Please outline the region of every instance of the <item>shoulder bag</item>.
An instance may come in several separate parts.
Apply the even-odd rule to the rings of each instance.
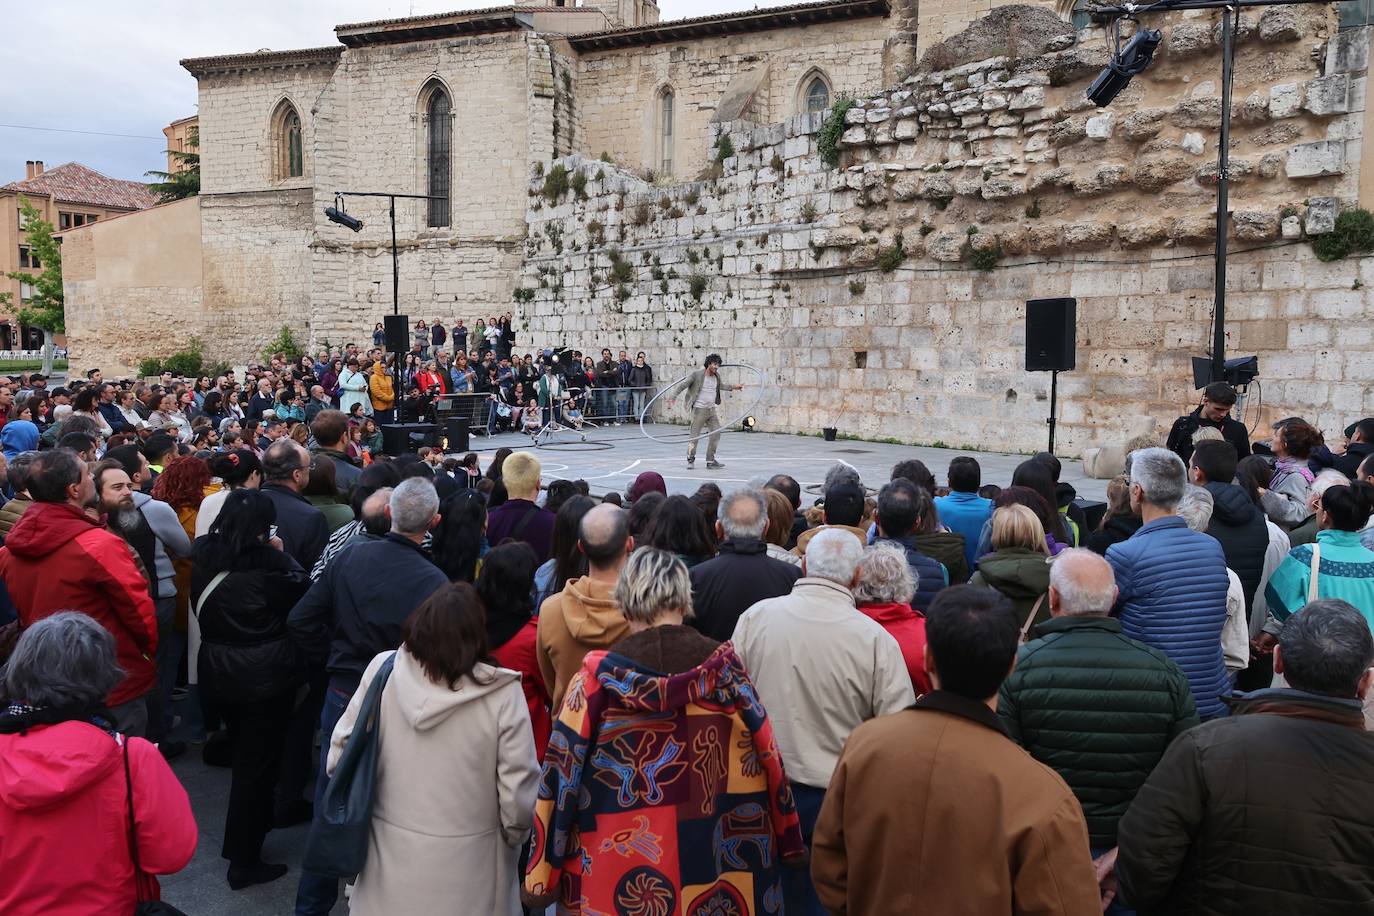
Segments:
[[[1023,644],[1029,641],[1029,633],[1032,627],[1034,621],[1047,596],[1047,593],[1041,595],[1036,601],[1024,622],[1020,632],[1019,642]]]
[[[231,574],[226,570],[218,573],[213,577],[201,594],[194,606],[193,611],[197,619],[199,619],[204,605],[210,594]]]
[[[1308,604],[1319,599],[1320,542],[1313,542],[1312,547],[1312,555],[1310,563],[1310,572],[1307,597]]]
[[[132,784],[130,771],[128,749],[128,738],[121,735],[118,739],[122,745],[123,765],[126,784],[128,816],[128,835],[130,854],[133,867],[137,900],[134,912],[135,916],[185,916],[184,912],[166,902],[152,898],[145,890],[150,879],[142,870],[138,853]]]
[[[379,747],[378,729],[382,694],[393,668],[395,657],[394,652],[377,670],[359,709],[354,729],[344,748],[326,788],[308,834],[302,868],[308,871],[343,879],[352,879],[360,872],[365,862],[369,840],[371,814],[376,791],[376,770]]]

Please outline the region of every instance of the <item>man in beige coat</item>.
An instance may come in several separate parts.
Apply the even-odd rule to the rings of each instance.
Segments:
[[[585,655],[594,649],[608,648],[628,633],[628,624],[612,594],[634,544],[628,530],[627,512],[615,506],[603,503],[589,511],[579,525],[579,549],[588,559],[589,575],[569,580],[561,592],[551,596],[542,603],[538,623],[537,658],[545,684],[550,692],[555,718],[568,685],[579,669]]]
[[[1013,666],[1020,629],[1008,601],[996,591],[966,585],[943,589],[927,612],[926,667],[936,688],[905,711],[868,721],[853,731],[836,766],[815,828],[811,874],[820,901],[831,912],[859,916],[894,913],[980,913],[1097,916],[1103,911],[1081,806],[1057,772],[1033,759],[1007,736],[995,712],[999,686]]]

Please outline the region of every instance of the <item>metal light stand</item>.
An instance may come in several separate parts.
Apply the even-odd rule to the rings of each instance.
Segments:
[[[1229,207],[1229,143],[1235,47],[1235,37],[1242,8],[1320,4],[1329,5],[1331,0],[1159,0],[1153,3],[1113,5],[1087,4],[1080,8],[1096,21],[1138,17],[1143,14],[1193,10],[1221,9],[1225,11],[1222,20],[1222,115],[1218,156],[1216,231],[1214,278],[1214,313],[1211,361],[1211,380],[1223,380],[1225,360],[1225,321]],[[1054,422],[1051,418],[1051,443],[1053,439]]]
[[[1048,430],[1048,452],[1052,455],[1054,454],[1057,417],[1057,377],[1060,371],[1056,369],[1051,371],[1050,415],[1047,420]]]

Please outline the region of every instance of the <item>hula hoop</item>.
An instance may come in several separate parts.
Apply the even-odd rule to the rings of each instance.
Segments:
[[[611,450],[615,447],[612,443],[590,440],[583,442],[569,442],[554,444],[537,444],[533,447],[537,449],[559,452],[577,452],[607,450]]]
[[[654,404],[666,394],[676,389],[690,379],[692,373],[687,374],[661,390],[645,405],[638,418],[640,433],[647,438],[660,444],[677,445],[692,443],[729,430],[733,426],[752,414],[761,402],[766,391],[764,372],[754,367],[742,364],[723,364],[718,368],[743,369],[755,373],[759,390],[758,395],[745,411],[728,423],[722,424],[717,430],[686,438],[659,438],[644,430],[645,418]]]

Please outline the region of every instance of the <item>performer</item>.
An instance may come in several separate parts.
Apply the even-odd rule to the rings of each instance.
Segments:
[[[720,425],[716,408],[721,404],[722,385],[718,372],[723,360],[719,354],[710,354],[705,359],[703,368],[693,372],[687,381],[684,393],[684,404],[691,409],[691,422],[690,433],[692,440],[688,445],[687,464],[688,469],[694,468],[698,439],[704,429],[711,434],[707,440],[706,463],[707,469],[719,469],[725,466],[715,458],[720,436]],[[729,390],[742,390],[742,385],[732,385]]]
[[[1218,381],[1210,384],[1204,389],[1199,407],[1190,413],[1178,418],[1173,425],[1165,446],[1176,453],[1187,465],[1194,451],[1193,436],[1201,426],[1209,426],[1219,430],[1224,440],[1229,442],[1235,447],[1240,458],[1250,455],[1252,451],[1248,431],[1242,423],[1228,416],[1237,401],[1237,394],[1234,388],[1226,382]]]

